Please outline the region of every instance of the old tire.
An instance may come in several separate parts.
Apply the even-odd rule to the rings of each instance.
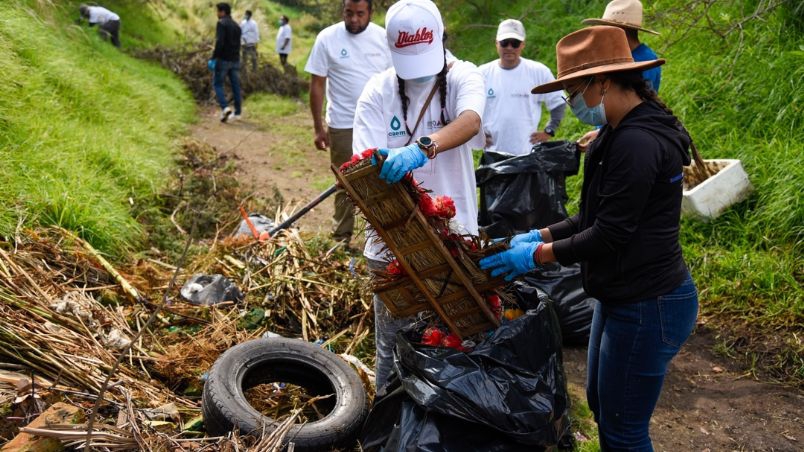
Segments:
[[[322,419],[293,427],[286,438],[295,443],[296,450],[328,450],[334,447],[350,445],[355,439],[367,415],[367,396],[360,377],[349,365],[336,355],[317,346],[300,340],[279,338],[252,340],[228,349],[214,364],[203,389],[202,406],[205,428],[210,435],[225,435],[237,428],[241,434],[268,434],[277,428],[278,424],[274,419],[263,415],[250,405],[244,394],[245,390],[263,383],[280,382],[292,383],[303,387],[311,395],[335,394],[329,413]]]

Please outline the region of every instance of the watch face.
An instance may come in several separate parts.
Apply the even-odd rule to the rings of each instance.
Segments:
[[[424,146],[430,146],[432,143],[432,139],[429,137],[425,136],[418,139],[419,143]]]

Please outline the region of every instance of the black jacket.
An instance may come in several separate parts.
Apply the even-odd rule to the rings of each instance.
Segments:
[[[229,16],[225,16],[218,21],[216,29],[216,39],[215,46],[212,58],[233,62],[238,62],[240,58],[241,30],[238,24]]]
[[[615,130],[606,125],[587,153],[579,214],[549,227],[554,241],[553,249],[558,261],[564,265],[581,261],[585,291],[604,302],[626,303],[659,296],[670,292],[682,283],[688,273],[678,239],[682,193],[682,166],[690,163],[688,135],[677,124],[676,119],[652,102],[643,102],[628,113]]]

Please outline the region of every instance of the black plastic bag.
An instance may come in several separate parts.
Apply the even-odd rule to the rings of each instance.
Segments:
[[[367,451],[415,451],[432,452],[477,450],[490,451],[534,451],[557,444],[569,427],[567,415],[569,403],[562,361],[560,329],[550,301],[522,296],[523,307],[529,308],[523,316],[500,327],[468,353],[412,343],[408,338],[416,335],[415,324],[399,333],[395,355],[395,368],[385,394],[378,396],[366,422],[362,436],[362,448]]]
[[[533,298],[537,289],[544,292],[549,299],[553,301],[560,324],[564,345],[584,345],[588,343],[593,313],[598,300],[589,295],[584,291],[580,265],[576,263],[569,266],[562,266],[558,264],[549,265],[545,270],[532,272],[519,279],[516,293],[518,297]]]
[[[531,153],[519,156],[489,151],[485,152],[476,171],[477,184],[480,188],[479,224],[488,236],[494,238],[505,237],[550,225],[567,217],[565,204],[568,199],[565,184],[566,177],[577,174],[580,166],[580,153],[575,142],[556,141],[539,144],[533,147]]]

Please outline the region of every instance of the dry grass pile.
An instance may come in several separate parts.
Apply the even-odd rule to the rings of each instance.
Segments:
[[[157,62],[175,73],[186,83],[195,99],[199,102],[207,102],[214,99],[214,93],[212,85],[212,73],[206,65],[214,47],[209,43],[201,43],[196,48],[180,49],[160,47],[139,51],[135,56]],[[248,68],[241,68],[241,82],[243,93],[265,92],[288,96],[298,97],[302,91],[308,89],[307,83],[298,77],[295,69],[291,65],[281,69],[262,61],[255,72]]]
[[[247,296],[241,304],[225,303],[210,307],[194,306],[179,299],[178,287],[156,322],[137,342],[130,343],[156,305],[174,269],[169,263],[144,258],[118,272],[86,243],[66,231],[57,228],[23,232],[12,242],[0,242],[0,367],[8,366],[49,382],[24,389],[48,401],[60,400],[89,411],[102,383],[121,350],[132,344],[113,379],[95,423],[92,444],[100,450],[273,450],[283,444],[282,432],[256,440],[232,435],[227,438],[204,438],[197,401],[206,373],[221,353],[235,344],[268,333],[317,341],[334,352],[358,356],[345,357],[355,365],[373,364],[372,319],[364,266],[324,239],[305,240],[293,229],[264,244],[245,237],[208,242],[196,247],[189,265],[179,273],[179,286],[195,273],[222,274],[234,281]],[[304,396],[279,391],[276,400],[261,398],[260,402],[291,422],[300,422],[315,415]],[[67,446],[82,447],[86,440],[86,424],[49,426],[34,433],[60,439]],[[7,403],[16,391],[0,391],[0,398]],[[27,424],[43,405],[18,425]]]

